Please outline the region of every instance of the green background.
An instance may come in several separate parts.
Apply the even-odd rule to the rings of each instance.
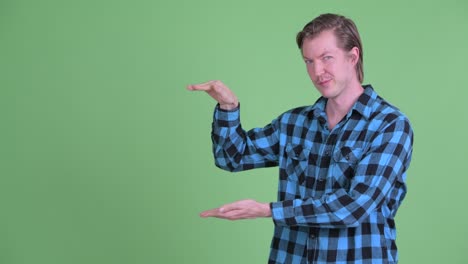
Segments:
[[[0,0],[0,264],[146,263],[266,263],[273,226],[270,218],[236,222],[198,218],[198,212],[238,199],[251,198],[265,202],[276,200],[277,170],[273,168],[230,174],[214,167],[211,151],[210,130],[214,101],[204,94],[186,91],[186,85],[216,79],[223,80],[238,96],[242,104],[242,120],[245,128],[264,125],[283,112],[293,107],[313,103],[319,96],[309,79],[295,43],[295,34],[314,17],[325,12],[341,13],[352,18],[360,30],[364,46],[365,83],[371,83],[380,95],[399,107],[412,121],[415,133],[413,162],[408,174],[409,193],[397,216],[398,236],[401,263],[466,263],[468,252],[466,220],[468,179],[465,168],[467,160],[466,63],[468,56],[468,3],[461,0],[429,1],[228,1],[212,0],[163,2],[146,0],[40,1]]]

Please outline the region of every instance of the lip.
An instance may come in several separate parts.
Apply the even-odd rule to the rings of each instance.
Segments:
[[[323,86],[327,84],[331,81],[331,79],[329,80],[324,81],[317,83],[321,86]]]

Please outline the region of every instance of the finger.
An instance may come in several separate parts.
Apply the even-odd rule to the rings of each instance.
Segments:
[[[214,208],[216,209],[213,209],[201,212],[200,215],[200,216],[205,218],[206,217],[219,217],[220,215],[220,213],[219,208]]]
[[[189,85],[186,87],[190,90],[195,91],[207,91],[211,89],[216,81],[210,81],[208,82],[203,83],[199,84],[195,84]]]
[[[223,218],[226,219],[231,220],[235,220],[244,219],[245,217],[245,213],[241,210],[233,210],[231,211],[230,211],[223,213]]]
[[[220,212],[219,209],[213,209],[201,213],[200,216],[204,218],[211,217],[219,218],[221,219],[234,220],[241,219],[243,215],[242,214],[240,210],[234,210],[227,212]]]

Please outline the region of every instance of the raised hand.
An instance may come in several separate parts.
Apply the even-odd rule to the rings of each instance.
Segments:
[[[205,211],[199,214],[202,217],[214,217],[231,220],[247,219],[251,219],[261,217],[271,217],[271,211],[269,203],[260,203],[253,200],[247,199],[249,200],[243,200],[224,205],[218,208],[213,209]]]
[[[237,108],[239,103],[237,98],[233,92],[224,84],[218,80],[214,80],[204,83],[200,84],[188,85],[186,89],[193,91],[204,91],[207,93],[219,103],[221,109],[227,110],[231,110]]]

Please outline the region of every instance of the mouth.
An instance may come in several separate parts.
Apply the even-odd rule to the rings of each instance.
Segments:
[[[318,84],[321,86],[327,85],[330,81],[331,83],[331,79],[328,80],[323,81],[319,81]]]

